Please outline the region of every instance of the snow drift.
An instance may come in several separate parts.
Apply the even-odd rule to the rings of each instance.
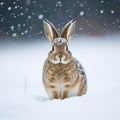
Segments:
[[[109,37],[106,36],[101,38],[97,37],[80,37],[76,39],[71,40],[69,48],[72,53],[74,57],[78,58],[81,62],[85,69],[88,81],[88,89],[87,94],[81,97],[76,97],[70,98],[63,100],[49,100],[43,86],[42,81],[42,70],[43,64],[46,58],[48,53],[51,49],[49,41],[46,43],[32,44],[25,46],[21,46],[14,48],[10,47],[4,48],[0,48],[0,120],[34,120],[32,119],[39,120],[56,120],[66,119],[71,120],[75,119],[80,120],[116,120],[120,119],[120,113],[119,115],[120,107],[120,74],[119,76],[120,68],[120,45],[119,36],[115,36]]]

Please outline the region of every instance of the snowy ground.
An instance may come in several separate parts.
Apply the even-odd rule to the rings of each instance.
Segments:
[[[0,48],[0,120],[60,120],[116,120],[120,120],[120,39],[119,41],[120,36],[115,37],[115,36],[110,37],[106,37],[98,38],[86,37],[82,37],[78,39],[71,40],[69,49],[72,51],[74,57],[78,58],[81,62],[86,72],[88,80],[88,91],[86,95],[81,97],[75,97],[63,100],[48,100],[47,95],[44,89],[42,82],[42,69],[45,58],[46,59],[48,51],[51,49],[49,42],[40,44],[34,44],[19,46],[15,48],[11,47],[4,48]],[[26,86],[26,95],[25,92],[25,78],[26,80]]]

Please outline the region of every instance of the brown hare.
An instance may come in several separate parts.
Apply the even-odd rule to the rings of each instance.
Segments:
[[[85,94],[87,90],[87,85],[86,76],[83,68],[79,61],[75,58],[73,57],[71,53],[68,49],[68,45],[69,41],[73,34],[75,30],[75,28],[76,20],[74,19],[72,20],[66,24],[62,31],[61,35],[59,35],[56,29],[53,24],[48,21],[49,20],[44,20],[43,23],[44,32],[46,36],[50,41],[52,46],[52,50],[49,52],[47,60],[45,62],[43,70],[43,83],[46,90],[50,99],[63,99],[74,96],[80,96]]]

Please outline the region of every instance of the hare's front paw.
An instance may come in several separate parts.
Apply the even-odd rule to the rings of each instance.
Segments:
[[[55,99],[59,99],[58,92],[56,91],[51,90],[47,90],[48,95],[50,100]]]
[[[68,92],[69,94],[68,90],[67,90],[63,91],[63,92],[61,96],[61,100],[62,99],[68,98]]]

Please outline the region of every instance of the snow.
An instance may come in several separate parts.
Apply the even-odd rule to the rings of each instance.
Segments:
[[[24,13],[20,13],[21,16],[25,14]]]
[[[8,10],[11,10],[13,8],[9,7],[8,6]]]
[[[28,16],[28,19],[31,19],[31,16]]]
[[[38,19],[41,19],[39,20],[43,19],[44,15],[43,17],[43,14],[40,14],[38,17]]]
[[[28,32],[28,30],[25,30],[24,33],[27,34]]]
[[[84,7],[84,4],[82,3],[80,3],[80,7]]]
[[[30,5],[31,0],[26,0],[26,4],[29,5]]]
[[[103,14],[104,12],[104,10],[100,10],[100,13]]]
[[[83,16],[84,15],[84,11],[81,11],[80,14],[80,16]]]
[[[49,100],[43,86],[42,79],[42,69],[44,61],[46,58],[48,53],[51,49],[50,43],[46,39],[46,43],[34,43],[26,45],[26,44],[22,45],[18,45],[14,47],[8,47],[0,46],[0,120],[51,120],[81,120],[79,119],[86,120],[119,120],[120,116],[119,111],[120,113],[120,78],[119,74],[120,68],[120,55],[119,53],[120,49],[120,45],[119,36],[115,36],[95,37],[86,37],[82,36],[77,38],[73,38],[70,42],[69,48],[73,55],[75,57],[80,60],[86,72],[88,83],[88,90],[87,94],[81,97],[75,97],[63,100]],[[25,78],[26,80],[26,95],[25,92]]]
[[[16,2],[13,2],[13,4],[16,4]]]
[[[1,19],[1,23],[2,22],[5,20]]]
[[[15,37],[17,36],[17,33],[13,33],[12,36]]]
[[[120,21],[120,19],[116,19],[116,22],[119,23]]]
[[[103,2],[105,1],[101,0],[101,3],[105,3]]]
[[[80,31],[84,30],[82,29],[84,28],[80,27]]]
[[[21,35],[24,35],[24,32],[22,32]]]
[[[114,14],[114,10],[109,11],[112,13],[110,14]]]
[[[61,1],[57,1],[56,3],[56,7],[62,7],[62,2]]]
[[[16,25],[19,27],[22,25],[20,24]]]
[[[15,14],[13,17],[16,18]]]
[[[4,2],[0,2],[0,4],[1,6],[5,4]]]
[[[13,32],[14,30],[14,26],[11,26],[10,28]]]

